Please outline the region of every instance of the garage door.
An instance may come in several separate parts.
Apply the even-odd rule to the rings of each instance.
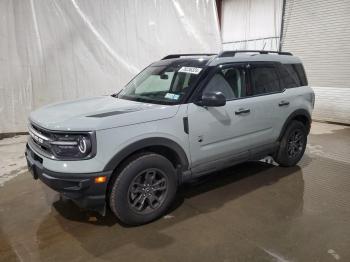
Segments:
[[[350,2],[347,0],[335,0],[331,1],[317,0],[287,0],[285,4],[285,8],[283,28],[282,47],[282,51],[289,51],[298,56],[303,60],[310,84],[314,88],[316,95],[316,101],[314,115],[315,119],[346,123],[350,123],[350,25]]]

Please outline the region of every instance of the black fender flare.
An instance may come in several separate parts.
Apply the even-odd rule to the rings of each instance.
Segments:
[[[180,161],[182,170],[187,170],[189,166],[189,162],[186,154],[182,147],[176,142],[170,139],[162,137],[153,137],[151,138],[147,138],[139,140],[127,146],[121,150],[116,153],[105,166],[104,171],[114,170],[122,161],[132,154],[138,151],[151,146],[162,146],[166,147],[170,149],[176,153]]]
[[[308,120],[309,125],[307,127],[309,133],[311,123],[312,121],[310,113],[305,109],[298,109],[290,114],[284,124],[281,130],[280,134],[278,138],[278,142],[279,141],[282,139],[283,135],[289,124],[292,120],[298,116],[303,116],[307,118]]]

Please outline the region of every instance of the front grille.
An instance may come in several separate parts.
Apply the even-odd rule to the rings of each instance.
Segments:
[[[43,135],[48,138],[51,138],[52,136],[52,134],[48,131],[34,124],[31,124],[31,127],[39,133]]]
[[[27,151],[35,161],[37,161],[42,164],[43,162],[43,158],[42,158],[35,153],[28,145],[28,143],[26,147],[27,149],[29,151]]]
[[[88,159],[94,157],[96,153],[96,140],[94,132],[69,132],[48,130],[37,125],[38,124],[30,123],[30,125],[28,126],[30,137],[28,141],[29,146],[37,153],[42,156],[52,159],[59,160],[75,160]],[[78,139],[82,136],[89,137],[92,149],[89,147],[89,152],[90,154],[86,156],[80,153],[77,146],[78,144]]]
[[[46,130],[32,123],[31,123],[29,127],[29,132],[31,137],[30,139],[32,143],[36,148],[41,153],[51,158],[54,156],[49,141],[53,140],[53,134]]]

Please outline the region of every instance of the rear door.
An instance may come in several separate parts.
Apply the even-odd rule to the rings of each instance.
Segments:
[[[279,135],[281,122],[281,108],[289,107],[288,100],[284,100],[284,88],[278,68],[278,63],[274,62],[254,62],[249,64],[250,70],[250,75],[252,90],[251,102],[255,110],[255,125],[263,125],[266,130],[265,135],[259,139],[258,143],[254,145],[255,150],[261,145],[268,145],[276,141]],[[261,123],[260,119],[263,119],[264,123]]]
[[[284,91],[281,95],[281,99],[279,102],[279,107],[278,114],[280,118],[280,124],[279,129],[281,130],[283,125],[290,115],[295,111],[299,109],[304,109],[310,112],[313,108],[314,96],[313,92],[307,85],[307,81],[304,69],[301,63],[295,63],[293,64],[279,64],[279,70],[280,74]]]

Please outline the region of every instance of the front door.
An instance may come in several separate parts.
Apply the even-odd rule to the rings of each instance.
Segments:
[[[251,85],[249,78],[250,65],[244,64],[238,65],[230,65],[222,67],[218,67],[214,76],[210,80],[202,92],[213,91],[217,91],[222,92],[225,96],[227,101],[225,106],[219,107],[204,107],[191,103],[188,106],[189,140],[192,164],[192,170],[196,173],[207,172],[227,164],[232,164],[236,161],[247,159],[251,149],[271,142],[273,127],[273,109],[270,105],[269,99],[275,99],[272,97],[254,96],[254,86]]]

